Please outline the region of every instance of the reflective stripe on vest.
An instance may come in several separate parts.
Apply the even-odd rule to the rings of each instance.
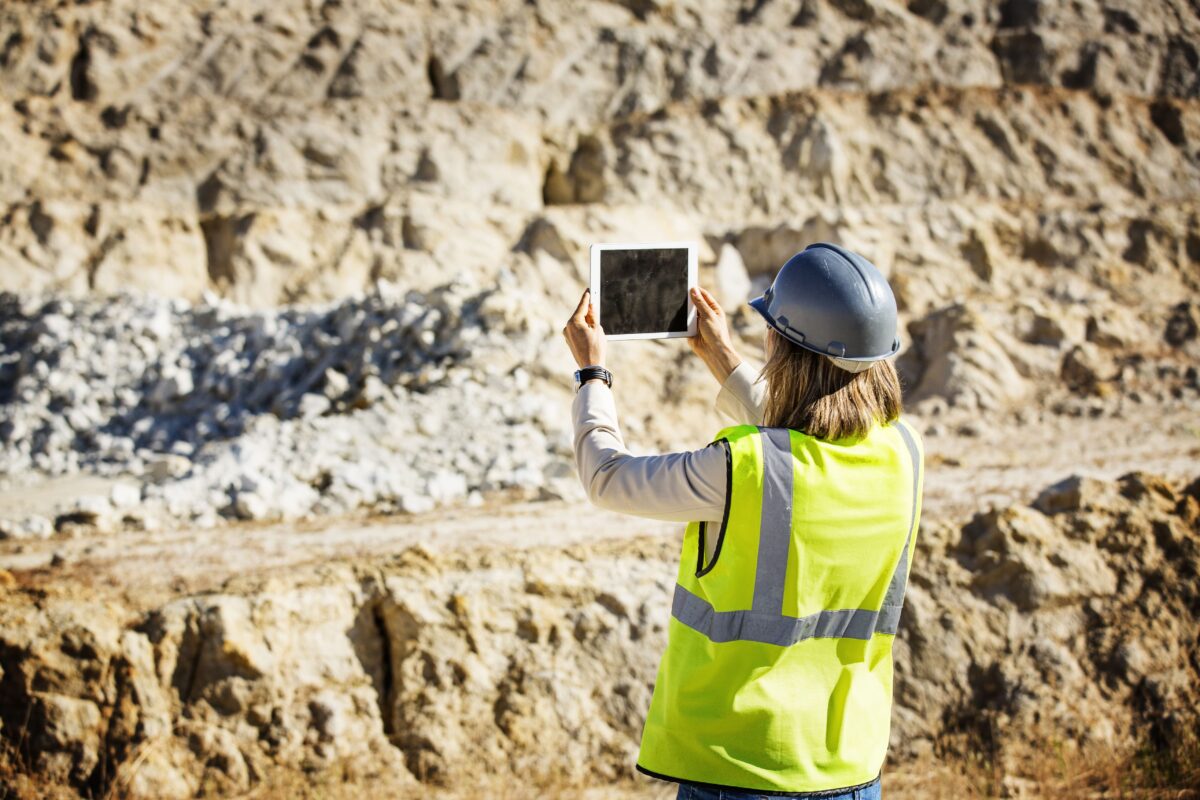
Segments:
[[[846,609],[824,610],[801,618],[781,614],[790,547],[794,475],[789,432],[782,428],[762,428],[764,473],[761,523],[752,610],[718,611],[708,602],[676,583],[671,615],[681,623],[703,634],[713,642],[750,641],[786,646],[810,638],[848,638],[868,640],[876,633],[893,634],[897,633],[907,582],[909,554],[915,525],[920,483],[920,457],[915,441],[905,425],[898,420],[893,424],[903,439],[911,461],[913,478],[912,509],[906,540],[880,609]]]

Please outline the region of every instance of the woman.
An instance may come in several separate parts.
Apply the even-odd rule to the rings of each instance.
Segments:
[[[750,302],[767,323],[767,360],[760,381],[733,349],[723,311],[708,291],[693,289],[699,333],[690,343],[721,385],[717,408],[740,424],[722,430],[711,445],[694,451],[642,457],[631,456],[621,439],[604,359],[605,341],[586,292],[563,332],[580,368],[574,409],[576,459],[588,496],[597,506],[657,519],[687,521],[668,634],[641,743],[638,770],[680,784],[678,797],[712,800],[774,795],[865,800],[880,797],[880,773],[888,745],[892,687],[891,646],[896,633],[919,516],[923,458],[918,435],[902,421],[899,381],[889,358],[897,352],[895,299],[885,279],[868,260],[835,245],[815,244],[788,260],[765,295]]]

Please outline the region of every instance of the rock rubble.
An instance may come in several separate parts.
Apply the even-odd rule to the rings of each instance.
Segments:
[[[49,477],[77,472],[137,478],[141,486],[120,482],[108,498],[83,498],[57,521],[96,524],[134,513],[142,523],[157,517],[211,524],[218,516],[251,520],[288,519],[362,509],[413,512],[502,492],[574,491],[568,480],[570,447],[560,396],[522,392],[544,358],[548,338],[541,322],[530,319],[503,286],[478,291],[459,283],[418,295],[381,282],[374,291],[325,306],[254,312],[214,298],[200,303],[124,295],[98,299],[0,295],[0,405],[4,410],[0,474],[17,475],[33,470]],[[35,520],[9,525],[8,535],[43,535],[46,526]]]

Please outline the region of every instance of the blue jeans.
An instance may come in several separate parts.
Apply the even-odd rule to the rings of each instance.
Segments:
[[[680,783],[676,800],[776,800],[770,795],[766,795],[749,790],[720,789],[710,788],[693,784]],[[863,787],[842,792],[820,793],[813,796],[825,800],[881,800],[881,783],[879,778]]]

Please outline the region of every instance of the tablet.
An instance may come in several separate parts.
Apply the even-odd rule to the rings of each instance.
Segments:
[[[671,243],[619,243],[591,245],[591,296],[598,320],[608,339],[646,339],[690,337],[696,335],[696,313],[688,290],[697,283],[697,247],[693,242]]]

